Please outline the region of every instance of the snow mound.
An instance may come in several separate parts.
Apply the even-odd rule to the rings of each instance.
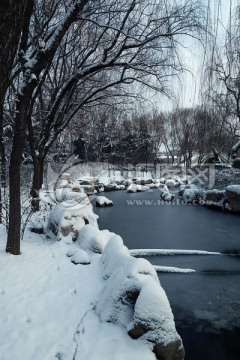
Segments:
[[[95,253],[102,253],[109,239],[113,234],[110,232],[105,230],[101,231],[95,227],[89,224],[82,227],[78,235],[77,242],[77,243],[82,249],[91,251]]]
[[[90,264],[90,258],[86,251],[85,251],[81,249],[77,249],[71,257],[71,262],[73,262],[75,264],[79,264],[86,265]]]
[[[96,199],[96,206],[101,207],[105,207],[114,205],[113,204],[113,202],[111,200],[104,196],[97,196]]]

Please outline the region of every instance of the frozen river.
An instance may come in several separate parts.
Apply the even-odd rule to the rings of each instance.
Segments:
[[[146,257],[152,264],[195,269],[195,273],[182,274],[176,273],[159,273],[160,281],[168,296],[175,318],[177,329],[183,340],[186,352],[186,360],[240,360],[240,256],[225,255],[227,253],[234,254],[240,251],[240,216],[227,214],[192,205],[164,205],[159,203],[160,196],[158,189],[152,192],[129,194],[124,191],[106,192],[105,196],[114,201],[114,206],[109,208],[95,208],[94,211],[100,216],[99,223],[100,229],[107,229],[122,236],[125,244],[130,249],[174,249],[203,250],[219,252],[224,255],[173,255],[151,256]]]

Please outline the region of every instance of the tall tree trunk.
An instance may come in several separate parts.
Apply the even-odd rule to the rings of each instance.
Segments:
[[[21,214],[20,187],[21,183],[20,178],[20,168],[21,164],[24,141],[23,140],[24,127],[17,125],[17,129],[14,135],[13,143],[10,162],[9,173],[9,200],[10,204],[9,211],[9,226],[7,242],[6,251],[14,255],[20,255],[20,243],[21,221]]]
[[[21,166],[25,135],[26,125],[26,115],[28,112],[30,101],[30,97],[33,89],[30,85],[24,94],[20,95],[19,93],[17,104],[13,142],[10,160],[9,173],[9,226],[7,242],[6,248],[6,252],[9,252],[14,255],[20,255],[20,245],[21,223]]]
[[[32,210],[35,212],[40,210],[40,202],[39,193],[43,183],[44,169],[44,159],[42,158],[38,158],[34,160],[34,170],[33,177],[32,186],[30,194],[32,196],[32,200],[31,204],[32,206]]]

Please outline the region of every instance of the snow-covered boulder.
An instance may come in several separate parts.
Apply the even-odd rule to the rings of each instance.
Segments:
[[[109,239],[109,238],[114,234],[106,230],[102,231],[101,231],[95,227],[89,224],[82,227],[78,235],[77,242],[78,245],[84,250],[88,250],[95,253],[102,253]]]
[[[226,192],[221,190],[215,189],[211,190],[206,191],[205,196],[205,201],[206,205],[218,205],[222,207],[223,205],[224,199],[225,201]]]
[[[102,254],[102,262],[104,274],[104,278],[107,279],[104,287],[96,304],[96,312],[102,321],[111,322],[124,326],[132,338],[140,338],[144,343],[148,342],[158,359],[169,360],[184,359],[184,351],[181,339],[176,330],[173,315],[166,295],[159,282],[155,269],[147,260],[139,258],[137,259],[130,256],[129,251],[123,244],[122,239],[115,234],[108,242]]]
[[[160,197],[165,201],[170,201],[174,200],[175,196],[175,195],[170,192],[169,191],[168,186],[165,184],[161,184],[159,189],[160,193]]]
[[[76,180],[71,186],[73,192],[82,192],[83,193],[84,192],[80,185]]]
[[[94,186],[92,185],[82,185],[81,183],[80,187],[87,195],[91,195],[95,194],[96,191]]]
[[[68,181],[64,179],[62,180],[61,180],[57,186],[57,189],[70,188],[70,185]]]
[[[106,207],[113,206],[113,202],[111,200],[104,196],[97,196],[95,200],[96,200],[96,206],[99,207]]]
[[[104,191],[113,191],[117,189],[117,184],[116,183],[112,183],[111,181],[111,183],[104,185]]]
[[[125,185],[121,184],[117,184],[119,185],[116,185],[116,189],[119,190],[124,190],[125,189]]]
[[[183,196],[183,198],[184,202],[188,203],[192,203],[195,199],[195,194],[193,190],[191,189],[185,189],[182,196]]]
[[[72,233],[72,239],[75,240],[77,239],[80,229],[86,224],[91,224],[93,227],[98,228],[97,221],[98,217],[93,211],[92,204],[89,202],[88,204],[80,203],[74,200],[67,200],[54,207],[50,212],[48,221],[47,232],[47,236],[51,237],[56,236],[57,240],[61,240],[63,236],[64,237]]]
[[[166,185],[169,189],[174,188],[180,184],[178,183],[173,179],[167,179],[165,183]]]
[[[98,184],[94,184],[96,185],[94,186],[96,191],[98,192],[96,193],[104,192],[104,185],[100,183],[96,183]]]
[[[136,339],[140,337],[144,340],[154,344],[153,349],[157,359],[173,360],[184,359],[185,354],[181,338],[176,331],[174,319],[165,291],[163,290],[161,286],[156,286],[154,279],[150,278],[144,282],[134,307],[133,321],[129,326],[129,334],[132,338]]]
[[[178,190],[178,194],[179,196],[183,196],[185,190],[189,189],[191,187],[188,185],[181,184]]]
[[[130,186],[132,184],[132,180],[131,179],[127,179],[123,181],[123,185],[126,187]]]
[[[149,191],[150,187],[149,189],[149,186],[139,185],[135,184],[131,184],[127,189],[126,191],[130,193],[140,192]]]
[[[105,279],[109,278],[116,269],[117,268],[124,264],[132,259],[132,258],[127,247],[123,245],[123,241],[121,237],[115,234],[113,234],[113,235],[109,240],[107,244],[104,249],[101,260],[103,268],[103,278]]]
[[[240,185],[231,185],[226,187],[226,193],[228,208],[229,206],[230,210],[238,212],[240,211]]]
[[[185,189],[182,196],[183,196],[183,200],[187,203],[198,203],[202,200],[205,200],[205,191],[196,187],[190,187],[189,189]]]
[[[175,195],[169,192],[165,191],[164,190],[161,194],[161,198],[165,201],[171,201],[175,199]]]
[[[90,203],[89,199],[85,193],[81,192],[76,192],[70,191],[65,194],[64,200],[73,200],[79,203],[80,204],[85,205],[89,205]]]
[[[69,183],[73,182],[72,181],[71,176],[69,173],[64,173],[61,175],[61,179],[67,181]]]

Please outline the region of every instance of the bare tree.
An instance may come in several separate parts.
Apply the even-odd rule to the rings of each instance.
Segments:
[[[165,93],[165,84],[169,76],[176,75],[182,68],[175,56],[178,45],[185,35],[195,35],[200,28],[203,17],[198,2],[187,0],[178,4],[170,1],[155,0],[150,3],[145,0],[122,1],[118,0],[100,0],[93,2],[89,0],[61,1],[52,0],[49,2],[35,1],[33,11],[24,17],[23,41],[19,42],[19,58],[12,76],[12,85],[17,92],[14,121],[14,133],[10,161],[10,219],[7,246],[6,250],[14,254],[20,254],[20,168],[27,125],[30,148],[35,168],[35,176],[33,189],[40,190],[43,165],[46,155],[56,139],[68,126],[79,110],[112,96],[118,96],[124,93],[124,86],[138,83],[140,88],[146,86]],[[39,112],[41,124],[35,124]]]

